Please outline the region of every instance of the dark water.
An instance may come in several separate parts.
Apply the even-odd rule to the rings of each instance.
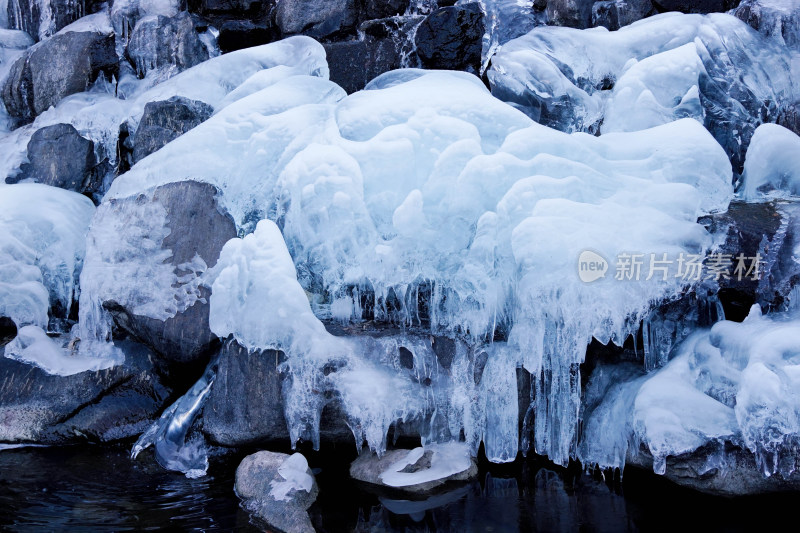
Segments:
[[[391,494],[375,495],[347,478],[347,452],[334,456],[309,453],[312,466],[319,469],[320,498],[310,510],[312,520],[319,531],[500,532],[531,531],[635,531],[670,530],[745,531],[778,529],[792,510],[800,495],[775,495],[753,498],[727,499],[711,497],[680,489],[653,475],[628,469],[623,483],[607,483],[576,472],[556,472],[532,460],[520,462],[515,468],[491,469],[484,465],[478,480],[423,501],[410,501]],[[240,507],[233,491],[234,472],[242,455],[219,456],[212,461],[208,477],[193,480],[160,469],[148,455],[131,462],[127,446],[99,447],[33,448],[0,451],[0,529],[15,531],[65,530],[76,531],[95,530],[114,531],[164,529],[207,531],[258,531]]]

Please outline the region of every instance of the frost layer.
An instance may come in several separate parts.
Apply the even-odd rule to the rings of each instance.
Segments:
[[[703,253],[711,238],[696,221],[699,214],[725,209],[731,196],[731,167],[723,150],[697,121],[685,119],[631,134],[622,132],[599,137],[562,133],[533,122],[529,117],[491,96],[476,77],[461,73],[400,70],[376,78],[365,90],[347,97],[331,83],[306,77],[291,78],[246,96],[140,163],[113,183],[107,198],[126,197],[167,182],[188,179],[207,180],[223,191],[222,201],[244,234],[252,232],[259,220],[269,216],[281,229],[301,286],[310,296],[315,316],[346,321],[368,317],[466,337],[479,343],[498,335],[509,340],[486,349],[491,354],[478,392],[463,386],[464,395],[477,394],[478,416],[464,408],[441,409],[440,434],[484,440],[492,460],[512,461],[517,451],[515,367],[525,366],[542,384],[536,387],[536,451],[564,465],[576,450],[580,387],[578,370],[590,338],[621,343],[655,302],[681,293],[681,280],[614,281],[614,271],[592,284],[583,284],[576,275],[579,252],[590,248],[612,263],[619,253],[664,254]],[[246,295],[273,291],[254,282],[268,263],[257,261],[260,245],[231,244],[250,260],[246,269],[233,254],[218,278],[225,288],[225,312],[242,320],[223,326],[222,314],[215,320],[218,335],[234,334],[249,348],[287,347],[292,378],[286,412],[293,440],[303,434],[315,440],[322,400],[316,399],[318,361],[345,357],[349,366],[324,378],[340,395],[355,432],[380,451],[390,424],[428,410],[412,379],[408,381],[394,370],[396,347],[351,348],[333,340],[321,360],[305,357],[315,349],[290,349],[308,339],[283,337],[286,331],[306,332],[306,311],[292,324],[276,324],[276,316],[255,315]],[[469,363],[465,354],[463,366],[448,372],[449,388],[468,380]],[[260,332],[259,321],[276,329]]]

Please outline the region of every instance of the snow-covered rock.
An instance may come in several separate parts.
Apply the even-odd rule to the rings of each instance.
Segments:
[[[367,452],[362,453],[351,465],[350,474],[354,479],[389,489],[423,494],[431,492],[449,483],[469,480],[477,475],[478,469],[470,454],[470,447],[465,443],[449,442],[441,444],[434,444],[409,450],[398,449],[388,451],[380,457]]]
[[[260,451],[245,458],[237,469],[235,489],[236,493],[242,501],[242,506],[254,517],[266,523],[269,527],[290,533],[311,532],[315,531],[306,511],[316,499],[319,491],[314,477],[305,458],[299,452],[292,455],[266,451]]]
[[[585,425],[583,461],[605,467],[623,467],[627,456],[636,464],[650,463],[656,472],[703,490],[733,494],[773,491],[798,486],[796,451],[800,437],[796,388],[797,337],[800,332],[796,311],[763,317],[757,304],[742,323],[723,321],[706,330],[698,331],[682,344],[673,360],[657,373],[637,378],[607,379],[610,389],[599,380],[589,387],[607,388],[600,405],[591,412]],[[669,470],[671,464],[678,470],[671,476]],[[591,395],[599,397],[596,389]]]
[[[526,35],[505,44],[493,58],[488,75],[494,95],[513,104],[541,123],[566,131],[586,131],[591,132],[632,131],[691,116],[703,123],[726,150],[736,170],[740,170],[748,143],[756,127],[764,121],[775,122],[784,108],[798,101],[797,70],[800,63],[797,52],[761,35],[730,14],[684,15],[669,13],[648,18],[613,32],[550,27],[536,28]]]

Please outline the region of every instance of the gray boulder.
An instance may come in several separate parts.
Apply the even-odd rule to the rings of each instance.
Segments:
[[[31,47],[11,67],[0,94],[9,114],[23,123],[29,122],[68,95],[84,91],[103,73],[110,75],[116,73],[118,64],[115,48],[114,35],[95,32],[69,32],[56,35]]]
[[[399,486],[387,484],[383,477],[387,472],[393,469],[393,465],[407,463],[399,472],[405,474],[413,474],[422,479],[428,479],[434,475],[426,476],[425,471],[438,466],[437,463],[440,455],[442,460],[452,464],[452,459],[444,457],[450,453],[446,449],[451,446],[462,447],[466,452],[466,445],[457,443],[450,443],[443,445],[432,445],[423,449],[409,450],[402,449],[390,450],[380,457],[370,452],[364,452],[351,464],[350,475],[354,479],[392,491],[402,491],[417,494],[428,494],[448,484],[467,481],[477,475],[478,469],[474,460],[470,458],[464,461],[464,468],[454,470],[444,475],[439,474],[433,479],[403,486]]]
[[[179,136],[208,119],[213,113],[213,108],[203,102],[179,96],[174,96],[168,100],[151,102],[146,104],[140,121],[135,133],[132,158],[135,163],[161,148]]]
[[[358,19],[358,12],[355,0],[280,0],[275,9],[275,22],[283,35],[303,34],[320,39],[333,37],[341,34],[354,33]]]
[[[368,21],[359,26],[364,35],[364,39],[324,43],[330,71],[330,79],[350,93],[363,89],[367,83],[379,75],[409,65],[413,65],[416,61],[407,38],[422,18],[414,15],[414,17],[395,17]],[[404,57],[408,57],[408,61],[404,65]]]
[[[132,33],[126,49],[126,55],[136,70],[138,75],[142,77],[152,70],[172,66],[178,71],[182,71],[209,59],[209,52],[201,40],[193,18],[188,12],[182,12],[173,17],[158,16],[144,18],[138,21]]]
[[[151,197],[141,196],[115,200],[101,206],[105,216],[124,220],[132,212],[141,207],[137,202],[153,202],[159,204],[166,213],[166,227],[169,231],[160,246],[171,251],[170,263],[178,275],[186,273],[177,268],[199,256],[209,268],[215,265],[222,247],[228,240],[236,236],[236,229],[232,218],[218,203],[218,190],[211,184],[192,181],[185,181],[166,184],[155,189]],[[103,301],[103,305],[111,314],[117,326],[154,350],[159,356],[157,363],[160,371],[170,374],[175,370],[179,376],[189,368],[202,372],[210,354],[219,345],[218,338],[209,330],[209,290],[200,286],[200,298],[186,309],[165,320],[138,315],[125,306],[112,299]],[[143,278],[140,283],[148,283]]]
[[[484,15],[478,3],[439,8],[425,18],[417,30],[415,39],[418,57],[425,68],[440,69],[465,70],[477,73],[480,68],[483,34],[484,36]]]
[[[792,7],[792,2],[781,3],[772,1],[754,0],[743,0],[733,12],[735,16],[763,34],[777,39],[790,47],[800,47],[800,10]]]
[[[211,441],[221,445],[234,446],[277,440],[288,442],[289,437],[287,425],[284,417],[281,390],[282,378],[278,371],[278,365],[286,358],[282,352],[272,350],[250,353],[232,339],[228,339],[222,347],[215,382],[203,411],[203,431]]]
[[[98,190],[102,176],[97,167],[93,141],[81,136],[71,124],[56,124],[39,129],[32,135],[27,147],[28,161],[20,167],[20,173],[6,180],[7,183],[16,183],[23,180],[29,180],[76,192],[94,192]]]
[[[315,501],[319,491],[313,475],[304,457],[299,454],[290,455],[265,451],[261,451],[245,458],[239,466],[236,473],[235,492],[242,501],[242,506],[255,518],[266,523],[270,528],[289,533],[297,533],[314,532],[307,510]]]
[[[89,371],[69,376],[50,375],[37,367],[0,356],[0,443],[15,443],[64,444],[78,442],[111,442],[133,437],[144,431],[158,416],[170,394],[170,390],[160,381],[150,361],[152,354],[142,346],[123,341],[120,345],[127,357],[124,364],[101,371]]]

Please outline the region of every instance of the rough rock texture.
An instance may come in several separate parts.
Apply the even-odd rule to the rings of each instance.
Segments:
[[[110,75],[117,71],[117,59],[113,34],[104,34],[97,32],[69,32],[56,35],[30,48],[13,64],[2,88],[2,98],[9,115],[24,122],[29,122],[68,95],[84,91],[103,73]]]
[[[725,12],[736,7],[740,0],[653,0],[653,4],[659,12],[677,11],[685,13],[702,13]]]
[[[611,30],[615,30],[642,19],[655,13],[655,8],[650,0],[607,0],[596,2],[592,6],[592,27],[603,26]]]
[[[278,470],[290,456],[286,454],[262,451],[246,457],[237,468],[235,486],[236,493],[242,500],[243,507],[258,519],[267,523],[270,527],[287,533],[314,532],[307,510],[315,501],[319,491],[312,472],[308,468],[305,473],[312,478],[312,487],[310,492],[303,490],[290,490],[284,500],[277,500],[270,494],[274,483],[285,480]]]
[[[303,34],[320,39],[325,38],[332,38],[337,35],[354,32],[358,19],[357,6],[355,0],[281,0],[275,8],[275,22],[283,35]]]
[[[172,251],[171,264],[176,267],[190,261],[197,253],[209,268],[216,264],[222,246],[230,239],[236,236],[235,224],[229,214],[224,213],[217,200],[218,190],[211,184],[190,181],[172,183],[156,188],[152,201],[161,204],[166,212],[170,234],[163,240],[162,247]],[[114,301],[103,302],[104,307],[109,310],[118,326],[152,348],[160,355],[157,364],[160,370],[168,373],[189,364],[201,371],[207,362],[208,355],[217,347],[218,339],[209,329],[208,316],[209,310],[207,289],[201,287],[201,294],[206,301],[199,300],[189,308],[164,321],[134,314]],[[116,202],[114,209],[118,209],[120,217],[125,217],[126,204],[137,202],[136,198],[127,198]]]
[[[97,372],[89,371],[69,376],[50,375],[36,367],[0,356],[0,443],[16,443],[63,444],[82,441],[109,442],[134,437],[146,429],[158,416],[170,393],[153,370],[149,352],[140,345],[127,342],[120,344],[126,355],[125,364]]]
[[[279,30],[272,25],[265,23],[259,23],[248,20],[226,20],[220,25],[217,43],[222,53],[226,53],[241,49],[260,45],[275,41],[279,39]]]
[[[411,450],[399,449],[387,451],[381,458],[372,453],[363,452],[351,465],[350,470],[351,478],[387,489],[391,491],[401,491],[419,494],[429,493],[449,483],[466,481],[478,474],[478,468],[474,461],[470,461],[470,466],[465,470],[447,477],[423,483],[401,487],[392,487],[384,484],[381,479],[381,475],[393,464],[405,458]],[[415,463],[408,466],[402,471],[412,473],[430,468],[433,457],[429,450]]]
[[[79,18],[96,10],[98,3],[91,0],[48,0],[47,5],[50,13],[42,13],[42,3],[35,0],[8,0],[6,6],[8,18],[9,28],[24,30],[37,41],[52,35],[56,32]]]
[[[546,9],[547,20],[549,25],[564,26],[582,29],[590,26],[592,19],[592,0],[547,0]]]
[[[767,477],[760,472],[751,453],[727,442],[724,446],[719,445],[704,447],[689,454],[667,458],[665,477],[676,484],[705,493],[720,496],[739,496],[778,492],[797,491],[800,487],[800,472],[795,471],[787,480],[778,474]],[[627,464],[646,469],[652,470],[652,456],[645,451],[632,449],[628,451]],[[713,465],[716,461],[724,461],[727,466],[723,469]]]
[[[133,141],[133,163],[137,162],[159,149],[176,138],[209,118],[213,113],[213,108],[204,102],[193,100],[179,96],[174,96],[168,100],[151,102],[146,104]]]
[[[800,103],[795,103],[785,108],[777,118],[776,123],[794,132],[795,134],[800,135]]]
[[[23,180],[32,180],[36,182],[77,192],[93,192],[97,190],[102,176],[98,171],[93,142],[81,136],[71,124],[56,124],[39,129],[32,135],[27,147],[28,161],[20,167],[20,173],[12,178],[7,178],[6,183],[16,183]]]
[[[369,20],[390,17],[397,15],[403,15],[409,7],[410,0],[365,0],[364,5],[364,18]]]
[[[735,16],[763,34],[779,39],[789,47],[800,47],[800,5],[789,0],[784,3],[780,2],[759,0],[745,0],[732,12]]]
[[[415,37],[418,56],[425,68],[479,71],[484,30],[484,16],[478,3],[440,8],[433,12],[420,24]]]
[[[147,17],[138,21],[132,33],[126,50],[126,54],[139,75],[144,76],[148,71],[169,66],[173,66],[179,72],[209,59],[209,53],[199,36],[193,17],[187,12],[182,12],[174,17],[157,16],[153,17]]]
[[[215,382],[203,411],[203,432],[214,442],[221,445],[234,446],[273,440],[289,441],[288,428],[284,417],[281,390],[281,376],[278,371],[278,365],[286,358],[282,352],[272,350],[250,353],[230,338],[222,347]]]
[[[416,59],[407,40],[408,35],[419,22],[421,17],[398,17],[369,21],[359,26],[365,37],[361,40],[351,40],[324,44],[330,71],[330,79],[350,93],[363,89],[366,84],[380,74],[405,66],[414,66]]]

